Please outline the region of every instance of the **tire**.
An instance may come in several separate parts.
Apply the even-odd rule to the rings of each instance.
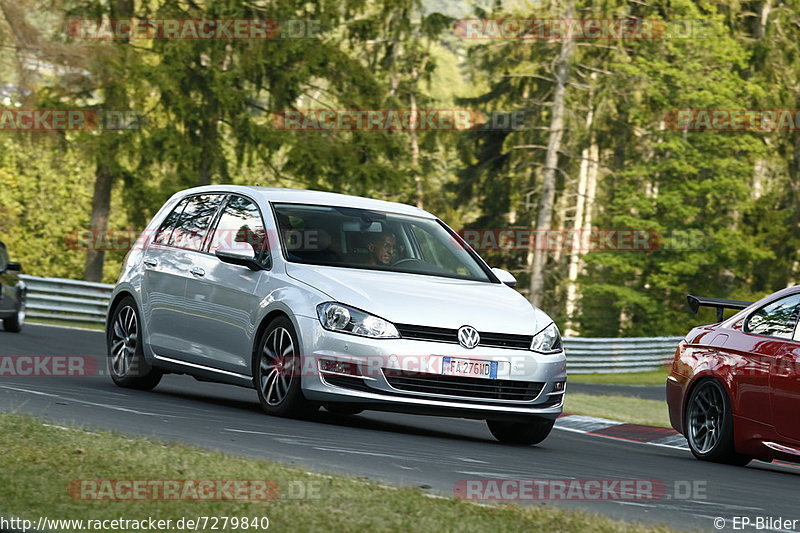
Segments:
[[[502,443],[518,445],[533,445],[538,444],[545,440],[550,433],[554,425],[555,420],[542,419],[528,422],[508,422],[492,420],[487,420],[487,424],[490,431],[495,438]]]
[[[150,390],[157,386],[163,375],[161,370],[150,365],[146,360],[143,353],[141,321],[135,302],[132,297],[126,297],[121,300],[112,313],[106,335],[108,355],[109,372],[114,382],[121,387],[142,390]]]
[[[269,415],[294,418],[307,416],[318,410],[319,405],[309,402],[302,393],[301,380],[301,364],[298,339],[291,321],[285,317],[279,317],[271,322],[260,337],[254,357],[253,365],[254,384],[263,410]]]
[[[733,417],[729,399],[725,388],[715,379],[706,379],[697,384],[692,390],[687,404],[685,417],[686,423],[686,438],[691,451],[696,458],[700,460],[742,466],[747,464],[753,459],[742,455],[735,452],[733,437]]]
[[[24,295],[20,295],[19,300],[19,306],[16,313],[13,316],[3,319],[3,326],[5,331],[14,333],[18,333],[21,331],[25,321],[26,315],[26,300]]]
[[[340,404],[324,404],[325,409],[329,412],[336,415],[355,415],[359,414],[365,410],[356,405]]]

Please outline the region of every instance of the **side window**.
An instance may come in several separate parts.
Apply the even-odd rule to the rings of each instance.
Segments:
[[[153,244],[168,245],[172,236],[173,231],[180,216],[189,201],[189,198],[185,198],[177,204],[177,205],[164,220],[156,233]]]
[[[215,232],[211,242],[210,252],[213,253],[222,246],[231,246],[237,242],[247,242],[251,244],[256,252],[258,257],[263,260],[268,246],[267,235],[261,215],[257,206],[249,199],[235,195],[230,197],[222,212]]]
[[[188,203],[183,211],[168,243],[171,246],[192,250],[201,250],[208,230],[222,199],[222,195],[216,194],[204,194],[190,197]]]
[[[800,294],[795,294],[781,299],[765,306],[753,313],[748,319],[744,327],[745,331],[753,334],[770,336],[791,339],[793,334],[800,310]]]

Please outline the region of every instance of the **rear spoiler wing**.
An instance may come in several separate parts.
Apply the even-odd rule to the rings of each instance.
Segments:
[[[702,297],[691,295],[687,295],[687,301],[689,306],[693,313],[697,313],[700,307],[706,307],[715,308],[717,311],[717,318],[720,323],[723,319],[723,315],[724,309],[732,309],[741,310],[750,306],[753,302],[715,298]]]

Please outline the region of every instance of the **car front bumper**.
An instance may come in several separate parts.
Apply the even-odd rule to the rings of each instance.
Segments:
[[[366,409],[483,419],[512,420],[535,418],[555,419],[562,412],[566,383],[566,361],[564,352],[548,355],[522,350],[485,347],[466,349],[457,344],[403,339],[372,339],[324,330],[315,317],[297,317],[303,357],[302,370],[303,393],[309,400],[327,403],[355,403]],[[441,375],[443,356],[478,361],[494,361],[507,372],[500,379],[466,378]],[[332,362],[346,363],[347,372],[333,367]]]

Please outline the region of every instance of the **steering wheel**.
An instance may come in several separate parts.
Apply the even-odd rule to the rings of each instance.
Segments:
[[[404,258],[399,260],[392,264],[392,266],[399,266],[406,263],[417,262],[419,262],[419,260],[415,258]]]

